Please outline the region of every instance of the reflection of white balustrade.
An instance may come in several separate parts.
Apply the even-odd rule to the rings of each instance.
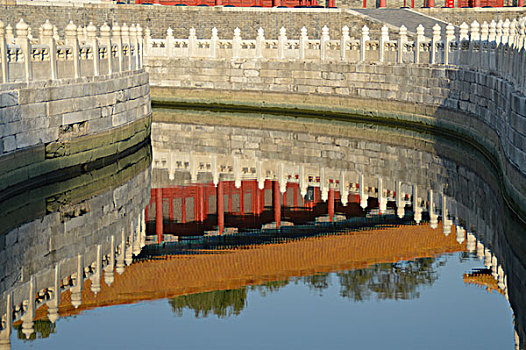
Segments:
[[[105,282],[108,286],[112,284],[114,280],[115,257],[115,236],[112,235],[110,239],[110,251],[108,260],[108,264],[105,266],[104,271],[104,280]]]
[[[83,264],[84,260],[82,255],[78,254],[77,269],[76,275],[75,284],[71,289],[71,302],[74,307],[77,308],[81,305],[82,299],[82,294],[84,278],[84,268]]]

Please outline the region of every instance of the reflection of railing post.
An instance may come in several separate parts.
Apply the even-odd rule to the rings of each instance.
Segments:
[[[163,239],[163,223],[162,192],[162,188],[158,188],[157,190],[156,188],[156,227],[157,243],[162,243]]]

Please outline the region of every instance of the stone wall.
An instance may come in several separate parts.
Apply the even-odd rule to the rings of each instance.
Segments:
[[[2,85],[0,108],[2,118],[0,122],[0,189],[3,197],[9,194],[5,189],[29,179],[61,169],[90,162],[110,156],[114,156],[141,142],[149,137],[149,126],[150,104],[148,76],[143,70],[133,72],[116,73],[104,76],[25,83],[11,83]]]
[[[92,291],[96,281],[101,284],[101,268],[105,267],[104,282],[111,284],[108,274],[113,274],[115,266],[118,270],[131,262],[132,254],[137,255],[144,243],[145,227],[143,211],[150,199],[150,172],[147,168],[150,163],[149,149],[145,147],[132,156],[123,160],[120,167],[116,168],[111,164],[108,169],[104,169],[91,173],[91,181],[84,178],[79,181],[65,181],[57,192],[42,188],[39,195],[46,194],[39,200],[47,204],[56,201],[58,205],[51,212],[23,224],[0,236],[0,309],[0,314],[5,316],[7,292],[11,294],[13,307],[30,298],[30,288],[34,292],[32,296],[39,294],[34,310],[29,307],[25,312],[32,313],[42,303],[47,302],[52,303],[56,295],[55,284],[55,266],[60,265],[59,281],[60,293],[79,287],[82,293],[82,286],[76,282],[71,286],[71,275],[75,281],[78,268],[79,256],[84,277],[91,280]],[[109,180],[104,185],[112,184],[113,188],[90,187],[91,184],[101,185],[100,179]],[[46,294],[52,296],[51,300],[41,297]],[[20,319],[20,312],[16,312],[15,319]],[[96,252],[100,246],[100,255]]]
[[[65,27],[71,19],[77,25],[85,27],[92,21],[97,27],[106,22],[111,26],[115,22],[140,24],[143,28],[150,28],[154,37],[164,36],[169,27],[173,29],[173,35],[177,37],[187,37],[190,28],[195,27],[198,38],[210,38],[212,28],[217,27],[219,38],[231,38],[236,27],[240,28],[244,38],[255,38],[259,27],[264,28],[267,38],[277,38],[280,27],[286,27],[290,35],[295,37],[299,36],[301,27],[306,26],[309,30],[309,35],[314,38],[320,37],[322,27],[326,25],[330,28],[332,37],[339,37],[341,28],[345,25],[351,27],[351,36],[358,36],[363,25],[367,24],[373,33],[379,33],[381,25],[372,21],[366,20],[340,9],[308,9],[268,8],[190,7],[130,5],[113,5],[96,4],[79,6],[37,6],[27,5],[5,6],[0,14],[0,20],[7,22],[14,22],[23,17],[30,26],[36,29],[48,19],[60,29]]]
[[[481,24],[485,21],[489,23],[493,20],[497,21],[509,19],[510,21],[514,19],[520,19],[526,15],[526,8],[522,7],[511,7],[509,8],[429,8],[415,8],[415,10],[423,14],[451,23],[456,26],[460,26],[464,22],[469,24],[476,20]]]

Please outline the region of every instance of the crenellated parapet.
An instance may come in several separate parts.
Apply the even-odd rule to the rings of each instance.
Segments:
[[[52,25],[49,20],[39,27],[37,33],[21,19],[13,28],[11,24],[4,25],[0,20],[0,56],[2,76],[2,83],[39,81],[102,75],[142,69],[143,61],[143,40],[142,27],[133,25],[129,26],[125,24],[119,26],[116,22],[111,28],[106,23],[98,28],[91,23],[85,27],[77,26],[71,21],[64,29],[64,36],[59,37],[57,27]]]

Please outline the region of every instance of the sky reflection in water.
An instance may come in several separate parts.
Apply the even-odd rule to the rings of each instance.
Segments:
[[[340,276],[357,276],[388,268],[391,264],[378,265],[368,269],[314,276],[292,278],[286,283],[270,283],[274,288],[255,286],[224,292],[212,292],[129,305],[109,307],[86,311],[80,316],[60,319],[56,326],[57,332],[48,338],[31,342],[13,339],[13,348],[57,349],[73,345],[80,349],[121,347],[125,349],[153,348],[188,349],[224,349],[239,348],[262,349],[274,348],[331,349],[357,348],[380,349],[390,348],[429,349],[441,349],[452,346],[459,349],[513,349],[512,314],[504,297],[497,293],[490,293],[484,289],[466,285],[462,280],[462,274],[484,266],[477,258],[465,258],[465,253],[453,253],[438,257],[430,266],[432,259],[421,259],[410,264],[428,267],[421,283],[397,300],[390,298],[386,299],[362,285],[360,289],[370,291],[359,301],[340,284]],[[390,274],[390,284],[395,283],[397,274]],[[204,310],[215,307],[216,311],[209,310],[205,317]]]

